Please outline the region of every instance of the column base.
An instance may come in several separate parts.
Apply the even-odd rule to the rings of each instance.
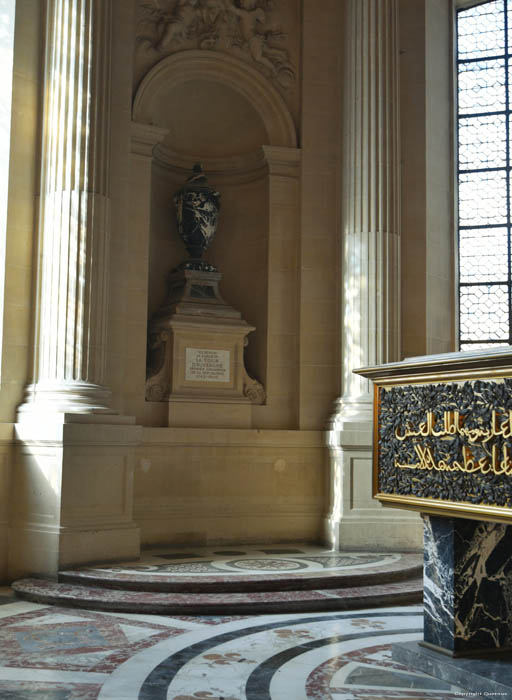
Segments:
[[[422,547],[422,526],[420,516],[414,513],[393,508],[386,508],[373,498],[373,425],[371,420],[362,420],[360,413],[355,421],[348,420],[344,414],[337,414],[331,421],[332,428],[328,434],[328,441],[330,457],[330,476],[331,502],[330,511],[324,520],[323,531],[325,543],[334,549],[385,550],[419,551]]]
[[[81,381],[69,381],[67,382],[39,382],[35,384],[28,385],[25,390],[24,400],[18,409],[18,415],[21,416],[26,413],[104,413],[111,414],[116,413],[110,407],[111,392],[104,386]]]
[[[136,447],[141,442],[142,428],[134,424],[134,418],[121,416],[66,414],[24,414],[15,428],[16,454],[12,493],[14,497],[10,537],[9,578],[17,578],[27,575],[56,576],[60,568],[89,563],[138,558],[140,552],[140,531],[133,519],[133,479]]]
[[[94,563],[135,560],[140,557],[140,530],[134,523],[123,526],[101,526],[97,524],[81,528],[46,528],[39,526],[13,525],[10,538],[10,555],[9,578],[14,579],[36,574],[40,576],[56,577],[59,570],[76,566]]]
[[[360,425],[360,429],[364,429],[369,423],[371,426],[373,419],[373,398],[371,394],[364,394],[354,397],[341,397],[335,403],[335,411],[330,420],[330,427],[331,431],[342,431],[345,426],[349,428],[355,426]]]
[[[376,516],[365,516],[360,514],[343,516],[339,519],[328,517],[323,519],[322,527],[323,533],[323,541],[334,550],[367,551],[412,551],[416,552],[421,551],[421,523],[417,514],[401,511],[396,514],[385,509],[383,513]]]

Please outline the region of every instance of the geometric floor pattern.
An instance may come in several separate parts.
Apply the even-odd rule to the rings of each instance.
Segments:
[[[362,571],[384,568],[397,564],[402,557],[412,561],[421,560],[421,555],[416,554],[402,555],[398,553],[335,552],[320,546],[302,544],[293,546],[287,545],[257,545],[238,547],[217,547],[181,549],[164,548],[143,551],[140,560],[121,564],[93,567],[87,570],[118,578],[120,574],[127,574],[158,578],[171,577],[206,577],[218,575],[225,577],[261,576],[284,573],[299,576],[314,573]]]
[[[308,544],[267,545],[198,548],[165,548],[143,552],[141,558],[135,561],[85,567],[59,572],[59,580],[25,579],[14,582],[13,587],[23,599],[42,604],[51,604],[102,611],[171,615],[273,614],[286,612],[343,610],[383,605],[396,605],[419,602],[422,596],[422,555],[417,553],[381,552],[342,552]]]
[[[16,600],[7,589],[0,589],[0,699],[5,700],[357,700],[450,700],[467,696],[467,692],[394,663],[389,652],[393,642],[421,639],[422,635],[422,606],[410,606],[340,612],[224,617],[194,616],[180,617],[98,612],[48,606]]]

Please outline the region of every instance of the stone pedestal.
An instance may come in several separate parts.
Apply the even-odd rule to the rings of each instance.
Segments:
[[[371,445],[373,436],[369,424],[362,421],[345,423],[340,430],[330,431],[328,445],[329,449],[331,473],[330,486],[330,510],[323,522],[323,539],[336,549],[363,549],[402,551],[421,548],[421,521],[417,514],[397,509],[391,511],[385,508],[372,497],[372,470],[373,454]]]
[[[135,463],[135,448],[141,443],[142,427],[134,425],[134,418],[109,415],[51,414],[45,416],[23,415],[15,427],[17,446],[12,492],[17,495],[12,507],[9,572],[13,579],[27,574],[53,576],[62,568],[91,562],[136,559],[140,552],[139,528],[133,520],[133,479]]]
[[[185,268],[174,271],[170,274],[168,299],[151,321],[149,333],[148,374],[145,397],[150,401],[169,401],[169,426],[240,427],[251,427],[251,403],[263,403],[265,395],[262,385],[247,375],[244,363],[244,348],[248,341],[247,335],[255,329],[243,320],[240,313],[223,300],[219,291],[221,276],[217,271]]]

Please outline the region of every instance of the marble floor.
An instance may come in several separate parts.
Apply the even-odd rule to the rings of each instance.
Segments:
[[[340,612],[219,617],[203,616],[166,616],[97,612],[56,607],[17,600],[9,589],[0,589],[0,699],[5,700],[386,700],[446,700],[477,696],[401,666],[391,661],[390,646],[393,642],[421,639],[422,634],[422,606],[393,607]]]
[[[19,596],[36,603],[88,608],[100,611],[149,613],[163,615],[238,615],[306,612],[350,609],[415,603],[422,601],[422,557],[421,553],[335,552],[323,547],[305,544],[289,545],[264,545],[177,549],[166,548],[143,551],[140,560],[106,565],[91,566],[59,572],[58,580],[25,579],[12,583]]]
[[[415,554],[367,552],[336,552],[317,545],[300,544],[298,545],[265,545],[183,548],[164,548],[147,550],[143,552],[140,560],[113,565],[84,568],[85,572],[103,573],[106,577],[109,573],[118,580],[121,574],[138,575],[142,578],[151,577],[158,579],[170,577],[205,577],[220,576],[224,578],[275,575],[281,573],[298,577],[308,574],[314,574],[363,572],[380,568],[384,569],[403,561],[408,563],[421,561],[421,555]]]

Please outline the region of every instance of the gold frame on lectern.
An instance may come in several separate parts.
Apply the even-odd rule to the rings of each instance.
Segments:
[[[512,520],[512,508],[486,503],[472,503],[468,501],[454,501],[379,491],[380,461],[379,447],[380,409],[381,390],[392,387],[404,387],[412,385],[429,385],[452,382],[458,383],[471,382],[478,379],[498,382],[506,378],[512,378],[512,350],[501,348],[500,350],[484,351],[480,353],[449,353],[445,355],[418,358],[390,364],[356,370],[356,373],[371,379],[374,385],[373,430],[373,495],[382,505],[417,511],[425,514],[483,520],[510,524]],[[512,475],[502,477],[512,479]]]

